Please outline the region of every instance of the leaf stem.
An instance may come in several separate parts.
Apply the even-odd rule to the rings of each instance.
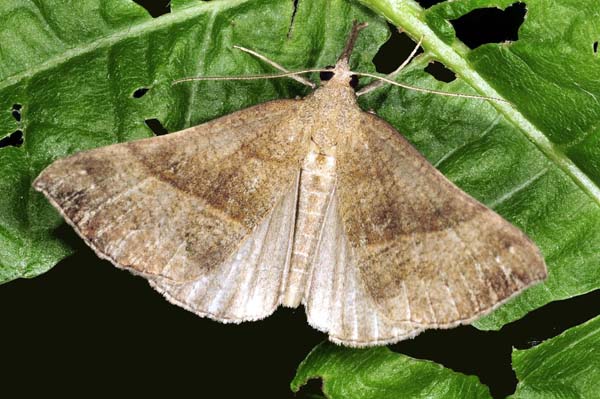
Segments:
[[[487,97],[503,98],[469,63],[465,57],[466,48],[457,42],[451,46],[440,39],[424,20],[424,11],[415,0],[358,0],[363,4],[383,16],[395,25],[401,28],[413,38],[423,38],[422,46],[436,58],[450,68],[481,95]],[[594,202],[600,205],[600,187],[593,181],[540,130],[535,126],[516,108],[502,102],[495,102],[490,104],[526,136],[544,154],[575,182],[582,190],[592,198]]]

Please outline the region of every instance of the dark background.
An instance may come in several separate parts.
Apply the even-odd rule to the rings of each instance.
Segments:
[[[78,247],[78,253],[60,263],[48,273],[31,280],[16,280],[0,287],[2,318],[0,325],[0,379],[2,392],[19,392],[19,396],[68,394],[91,395],[146,395],[238,397],[284,398],[293,397],[289,385],[297,366],[314,346],[326,337],[307,325],[303,309],[280,309],[263,321],[238,325],[225,325],[198,317],[167,302],[143,280],[100,260],[65,226],[59,233]],[[395,351],[421,359],[429,359],[457,371],[478,376],[497,399],[514,392],[516,380],[510,364],[511,347],[527,348],[598,315],[600,296],[599,291],[576,298],[548,305],[505,327],[500,332],[484,332],[468,326],[445,331],[430,331],[390,347]],[[503,12],[496,9],[478,10],[454,22],[459,37],[472,49],[484,43],[517,40],[517,32],[527,10],[521,2]],[[379,72],[390,72],[407,56],[414,44],[407,36],[395,32],[375,59]],[[169,11],[168,1],[137,1],[155,17]],[[440,80],[449,81],[455,77],[438,62],[427,69]],[[296,396],[302,399],[320,391],[320,381],[313,381]],[[437,1],[420,1],[425,8]]]

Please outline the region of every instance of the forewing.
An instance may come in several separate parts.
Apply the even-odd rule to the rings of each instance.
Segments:
[[[544,278],[546,274],[545,264],[536,246],[518,229],[456,187],[423,158],[410,144],[389,125],[374,115],[363,113],[353,135],[338,145],[338,193],[341,219],[366,291],[382,315],[392,322],[409,321],[419,326],[446,327],[470,321],[492,309],[528,286]]]
[[[274,207],[296,182],[301,159],[305,153],[305,139],[293,120],[298,102],[294,100],[279,100],[249,108],[186,130],[163,136],[99,148],[56,161],[41,173],[34,183],[35,188],[44,193],[65,218],[99,255],[112,261],[115,265],[149,276],[158,276],[177,283],[193,281],[213,272],[236,252],[243,242],[272,211]]]

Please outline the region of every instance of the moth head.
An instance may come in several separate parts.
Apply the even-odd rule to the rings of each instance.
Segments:
[[[347,63],[338,62],[335,66],[327,66],[325,71],[320,72],[320,78],[321,82],[334,82],[338,84],[347,85],[355,89],[358,85],[358,76],[353,73],[348,67]]]
[[[326,71],[321,72],[321,81],[327,81],[326,86],[349,86],[355,89],[358,84],[358,76],[350,70],[349,61],[360,31],[369,25],[366,22],[360,23],[354,20],[351,32],[347,39],[345,46],[335,65],[326,67]]]

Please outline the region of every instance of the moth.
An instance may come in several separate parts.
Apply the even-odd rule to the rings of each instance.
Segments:
[[[98,148],[55,161],[38,176],[34,184],[98,256],[143,277],[171,302],[199,315],[225,323],[257,320],[268,316],[280,305],[291,307],[304,305],[309,325],[328,334],[330,341],[349,346],[369,346],[386,344],[409,338],[428,328],[447,328],[474,321],[546,276],[544,260],[534,243],[521,231],[448,181],[386,121],[360,109],[351,82],[356,73],[349,70],[349,57],[362,24],[355,24],[341,57],[328,73],[332,76],[305,98],[270,101],[173,134]],[[279,75],[303,80],[297,74],[285,72]]]

